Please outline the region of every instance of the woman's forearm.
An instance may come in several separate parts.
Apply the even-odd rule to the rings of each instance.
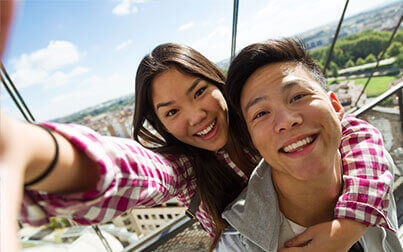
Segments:
[[[2,157],[9,164],[15,167],[16,172],[21,172],[24,183],[32,181],[47,170],[55,155],[55,143],[51,136],[43,129],[36,125],[20,122],[7,117],[3,113],[2,118],[2,134],[1,138],[2,144]],[[89,159],[85,154],[77,150],[71,143],[58,133],[53,132],[59,146],[59,156],[55,167],[45,178],[26,189],[43,191],[51,193],[58,193],[62,194],[66,193],[81,192],[95,188],[97,182],[99,177],[98,173],[97,164]]]
[[[18,245],[17,234],[16,236],[18,230],[17,225],[18,215],[20,211],[22,194],[22,187],[23,182],[22,179],[22,174],[16,171],[15,167],[8,167],[2,162],[0,162],[0,231],[0,251],[11,251],[9,252],[19,251]]]

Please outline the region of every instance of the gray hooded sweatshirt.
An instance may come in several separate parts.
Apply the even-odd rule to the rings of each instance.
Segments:
[[[221,236],[215,251],[231,252],[238,251],[259,252],[263,251],[276,252],[279,248],[283,247],[284,242],[294,237],[295,235],[279,208],[277,196],[272,182],[271,171],[271,167],[263,159],[252,173],[248,185],[234,201],[227,207],[222,216],[230,225]],[[365,252],[403,252],[402,247],[398,239],[397,234],[384,228],[376,227],[368,227],[366,232],[363,237],[359,241]],[[388,223],[397,231],[397,226],[396,205],[393,196],[393,192],[389,192],[390,202],[388,209]],[[390,170],[393,171],[394,167],[393,161],[389,154],[384,150],[388,157]]]

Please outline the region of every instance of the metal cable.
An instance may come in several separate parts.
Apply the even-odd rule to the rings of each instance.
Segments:
[[[231,60],[230,60],[231,62],[234,56],[235,56],[236,46],[237,27],[238,13],[239,0],[234,0],[233,17],[232,34],[231,54]]]
[[[13,91],[17,96],[19,100],[20,104],[21,103],[25,110],[28,114],[30,118],[29,122],[33,122],[36,120],[35,119],[29,109],[24,100],[18,91],[10,77],[7,72],[2,62],[0,62],[0,67],[2,72],[7,80]],[[23,111],[22,110],[20,105],[18,105],[15,98],[12,94],[10,89],[6,84],[5,80],[3,78],[2,81],[3,84],[6,88],[9,94],[13,99],[14,103],[16,104],[20,111],[24,116],[27,120],[27,117]]]
[[[14,96],[10,89],[7,85],[4,79],[2,74],[4,73],[0,72],[0,77],[1,81],[9,94],[12,99],[17,107],[20,111],[23,116],[27,122],[31,122],[30,120],[25,113],[15,97]]]
[[[356,107],[360,99],[367,87],[375,71],[378,69],[380,62],[382,59],[387,50],[391,43],[395,34],[400,26],[402,19],[403,16],[401,15],[399,20],[398,23],[394,29],[392,34],[386,46],[379,57],[377,57],[376,61],[377,61],[376,65],[371,71],[370,75],[367,80],[365,84],[363,89],[357,99],[354,105],[354,107]]]
[[[325,63],[323,71],[325,76],[326,76],[326,71],[332,55],[336,41],[337,41],[338,35],[343,21],[344,17],[349,1],[350,0],[346,0],[346,1],[343,12],[338,24],[333,40],[327,59]]]
[[[107,240],[106,239],[103,235],[100,229],[99,229],[98,225],[93,225],[92,227],[100,239],[107,252],[113,252],[113,251],[110,246]]]

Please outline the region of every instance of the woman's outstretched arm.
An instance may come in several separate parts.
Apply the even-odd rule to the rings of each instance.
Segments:
[[[1,113],[0,159],[4,167],[1,169],[13,169],[13,172],[20,174],[24,183],[30,182],[37,178],[46,171],[53,159],[55,154],[55,143],[49,133],[39,126],[18,121],[7,116]],[[76,149],[70,142],[56,132],[52,132],[59,146],[59,156],[56,164],[53,170],[42,180],[27,189],[61,194],[87,191],[95,188],[99,177],[98,165],[81,152]]]

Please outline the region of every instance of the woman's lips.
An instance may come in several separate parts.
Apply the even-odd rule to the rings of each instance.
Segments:
[[[215,124],[213,128],[206,134],[201,136],[197,135],[195,136],[203,140],[209,140],[214,137],[217,133],[218,129],[218,123],[217,119],[215,119],[214,124]]]

